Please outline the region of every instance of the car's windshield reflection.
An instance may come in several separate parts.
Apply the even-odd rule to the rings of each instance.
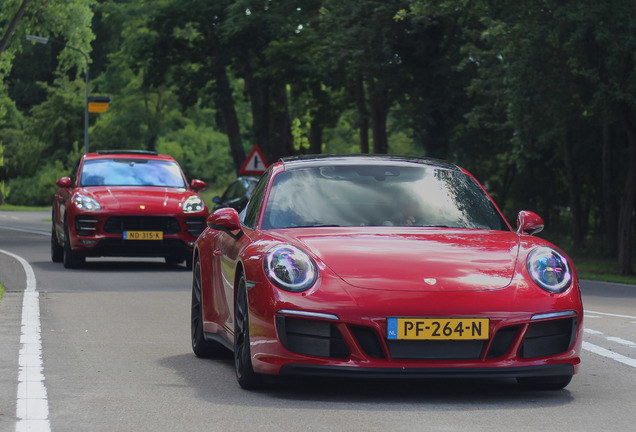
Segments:
[[[262,225],[264,229],[316,226],[418,226],[508,230],[507,225],[486,195],[471,177],[459,171],[436,167],[335,166],[329,167],[297,169],[281,173],[275,178]]]

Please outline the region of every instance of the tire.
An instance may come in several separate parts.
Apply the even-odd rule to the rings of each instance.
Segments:
[[[197,260],[193,272],[192,292],[191,313],[191,339],[193,352],[197,357],[206,358],[215,357],[222,353],[227,351],[222,345],[216,342],[207,340],[205,338],[203,327],[201,276],[201,266],[199,260]]]
[[[560,390],[566,387],[570,382],[572,378],[572,375],[562,375],[558,376],[532,377],[521,377],[517,378],[518,384],[525,389],[534,390]]]
[[[247,291],[245,277],[241,273],[238,283],[235,304],[234,331],[234,358],[236,377],[239,384],[242,388],[248,390],[262,387],[263,383],[261,375],[255,373],[252,366],[250,345],[249,322],[249,316],[247,296]]]
[[[59,263],[64,261],[64,248],[59,244],[55,228],[55,224],[54,221],[52,225],[51,242],[51,260],[55,263]]]
[[[64,267],[68,269],[74,269],[83,267],[85,263],[85,257],[78,254],[72,251],[70,244],[70,239],[68,225],[68,218],[65,221],[65,240],[63,248],[63,259]]]

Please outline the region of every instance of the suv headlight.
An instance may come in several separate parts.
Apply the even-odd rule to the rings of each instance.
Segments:
[[[313,286],[317,278],[317,272],[315,263],[308,254],[293,246],[285,244],[281,244],[273,248],[267,253],[264,264],[265,271],[270,281],[280,288],[288,291],[297,292],[304,291]]]
[[[93,198],[89,196],[77,193],[73,198],[73,204],[79,209],[89,211],[94,211],[101,210],[101,205]]]
[[[186,213],[194,213],[203,210],[204,206],[203,200],[198,196],[194,195],[187,198],[182,207],[182,210]]]
[[[532,280],[545,290],[552,293],[558,293],[563,292],[569,288],[572,280],[572,275],[570,266],[566,258],[560,252],[548,247],[537,247],[528,255],[527,262],[527,267]]]

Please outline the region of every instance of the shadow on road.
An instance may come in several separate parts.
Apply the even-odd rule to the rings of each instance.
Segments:
[[[557,391],[532,391],[521,389],[514,380],[478,379],[365,379],[296,378],[276,381],[267,384],[265,388],[255,391],[242,390],[235,379],[232,358],[229,352],[227,357],[216,359],[198,359],[193,353],[161,359],[160,365],[173,369],[188,382],[191,387],[196,390],[202,399],[218,404],[259,406],[266,407],[278,406],[292,400],[294,405],[307,409],[324,409],[324,403],[329,403],[329,409],[350,409],[352,404],[375,406],[379,403],[399,406],[403,410],[443,409],[444,405],[457,409],[458,403],[464,410],[481,410],[495,405],[498,409],[508,407],[518,409],[562,406],[575,401],[568,389]]]

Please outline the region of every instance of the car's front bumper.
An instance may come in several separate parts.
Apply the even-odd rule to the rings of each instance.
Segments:
[[[578,372],[582,340],[583,312],[577,280],[567,293],[552,295],[524,281],[516,281],[514,285],[500,290],[463,292],[399,292],[366,290],[344,286],[343,281],[323,280],[321,289],[306,294],[282,293],[263,282],[254,284],[249,291],[251,344],[252,360],[255,373],[282,374],[363,376],[457,376],[470,377],[507,376],[514,377],[568,375]],[[392,340],[387,337],[387,317],[419,317],[488,318],[490,331],[487,340]]]
[[[76,214],[72,219],[73,223],[69,230],[71,244],[73,252],[86,256],[171,257],[183,258],[192,252],[196,239],[205,226],[205,217],[201,215],[190,216],[182,215],[152,215],[148,216],[105,214]],[[160,231],[162,235],[162,240],[127,240],[123,238],[124,231]]]

